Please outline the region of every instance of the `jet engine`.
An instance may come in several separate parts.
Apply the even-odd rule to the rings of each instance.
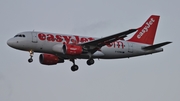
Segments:
[[[63,63],[64,61],[64,59],[61,59],[56,56],[52,54],[40,54],[39,59],[40,63],[46,65],[56,65],[58,63]]]
[[[64,54],[71,55],[80,55],[83,51],[82,46],[69,44],[64,44],[63,46],[63,50]]]
[[[53,46],[52,50],[55,52],[64,54],[69,55],[80,55],[83,51],[82,46],[78,45],[68,44],[57,44]]]

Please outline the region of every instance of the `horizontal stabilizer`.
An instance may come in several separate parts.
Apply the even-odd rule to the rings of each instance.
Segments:
[[[141,49],[147,50],[151,50],[162,47],[163,46],[171,43],[173,42],[164,42],[162,43],[157,44],[153,45],[144,47]]]

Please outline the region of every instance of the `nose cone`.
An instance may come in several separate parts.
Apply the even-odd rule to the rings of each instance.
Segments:
[[[11,47],[13,47],[14,41],[11,39],[10,38],[7,42],[7,44]]]
[[[25,43],[26,42],[19,38],[12,38],[7,41],[7,45],[13,48],[21,50],[24,50]]]

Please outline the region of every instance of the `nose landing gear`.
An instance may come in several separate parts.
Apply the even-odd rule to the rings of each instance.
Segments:
[[[33,62],[33,59],[31,58],[29,59],[28,60],[29,63]]]
[[[28,60],[29,63],[33,62],[33,59],[32,59],[34,52],[35,51],[31,50],[29,51],[30,55],[30,58]]]

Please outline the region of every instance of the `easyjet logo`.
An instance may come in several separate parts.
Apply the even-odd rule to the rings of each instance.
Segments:
[[[138,33],[137,37],[139,40],[144,34],[144,33],[148,32],[148,31],[151,26],[155,21],[152,17],[149,22],[146,22],[144,27],[141,31],[140,33],[139,31],[139,35]]]
[[[77,44],[91,41],[95,40],[94,38],[90,37],[83,37],[72,35],[74,36],[61,35],[47,34],[43,33],[39,33],[38,36],[39,40],[44,41],[54,42],[58,42],[66,44]],[[119,40],[108,44],[106,44],[107,47],[120,48],[124,49],[125,45],[124,47],[124,43]],[[71,50],[75,50],[77,49],[72,47]]]
[[[49,34],[39,33],[38,36],[39,39],[43,41],[46,40],[52,42],[62,42],[67,44],[71,43],[75,44],[87,42],[94,40],[94,38],[90,37],[85,38],[87,37],[74,36],[76,35],[72,36],[62,35],[57,35]]]

